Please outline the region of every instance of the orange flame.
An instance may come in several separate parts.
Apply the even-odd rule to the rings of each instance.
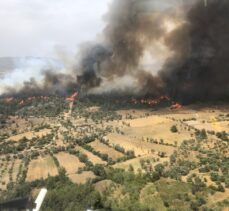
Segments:
[[[30,97],[29,97],[26,99],[20,101],[19,104],[19,105],[23,105],[37,99],[46,100],[48,100],[50,98],[46,96],[32,96]]]
[[[23,101],[22,99],[19,103],[19,105],[24,105],[25,103],[24,99]]]
[[[173,110],[181,109],[182,107],[182,105],[176,102],[177,103],[175,103],[172,105],[171,105],[170,109]]]
[[[12,102],[14,99],[15,98],[11,97],[9,98],[5,98],[5,102],[8,103]]]
[[[142,104],[147,104],[151,106],[157,105],[163,101],[168,101],[171,99],[167,96],[162,96],[156,99],[142,99],[140,100],[132,99],[132,102],[135,104],[141,103]]]
[[[67,101],[72,102],[73,102],[78,95],[78,92],[74,92],[70,97],[66,98]]]

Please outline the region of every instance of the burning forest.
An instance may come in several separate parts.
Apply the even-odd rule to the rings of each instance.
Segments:
[[[225,0],[211,0],[205,1],[201,0],[185,1],[168,1],[162,2],[151,0],[142,1],[132,0],[116,0],[111,3],[109,11],[104,18],[106,25],[102,33],[102,38],[98,41],[85,44],[81,49],[77,60],[66,73],[57,73],[51,69],[43,71],[43,78],[40,82],[35,78],[24,82],[23,86],[17,87],[7,86],[1,89],[2,95],[7,97],[24,96],[28,97],[32,96],[55,95],[68,96],[77,91],[82,95],[94,95],[109,94],[133,96],[138,99],[158,99],[162,96],[167,96],[173,100],[185,103],[225,100],[229,100],[229,63],[227,57],[229,53],[229,48],[227,44],[229,40],[229,2]]]
[[[10,57],[0,58],[0,210],[6,206],[11,210],[18,210],[20,202],[26,210],[100,210],[118,211],[122,210],[141,211],[151,210],[166,211],[172,210],[187,211],[197,211],[228,210],[229,204],[229,58],[229,0],[77,0],[49,1],[45,0],[33,1],[22,0],[16,1],[0,0],[0,16],[6,16],[9,7],[10,14],[0,22],[1,38],[7,37],[7,48],[1,47],[0,52],[14,47]],[[54,59],[49,58],[51,50],[57,44],[64,44],[62,51]],[[26,45],[22,44],[20,32],[27,36],[29,27],[29,37],[38,44],[26,39]],[[11,40],[11,36],[20,42],[19,48]],[[86,42],[92,38],[88,34],[97,35],[94,41]],[[86,30],[87,20],[93,32]],[[18,59],[14,53],[18,50],[22,51]],[[31,57],[23,57],[26,52],[32,53]],[[16,24],[8,24],[23,16]],[[97,20],[107,11],[102,20]],[[43,55],[37,54],[42,49]],[[6,36],[5,29],[10,36]]]

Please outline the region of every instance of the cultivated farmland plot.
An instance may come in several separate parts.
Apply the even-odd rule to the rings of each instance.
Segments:
[[[108,154],[108,157],[113,158],[111,159],[115,160],[124,156],[123,154],[106,145],[102,143],[97,140],[95,141],[91,143],[90,142],[90,146],[94,148],[97,152],[98,151],[103,154]]]
[[[51,156],[49,156],[41,157],[41,156],[36,159],[37,160],[32,160],[29,164],[28,169],[27,176],[26,180],[29,181],[33,181],[39,179],[44,179],[48,177],[49,175],[51,176],[55,176],[59,173],[58,172],[57,168]]]
[[[69,153],[62,152],[55,155],[58,160],[60,164],[60,166],[64,167],[67,173],[67,175],[77,174],[75,173],[77,172],[79,168],[81,168],[85,166],[84,163],[80,162],[78,158],[76,156],[68,154]]]

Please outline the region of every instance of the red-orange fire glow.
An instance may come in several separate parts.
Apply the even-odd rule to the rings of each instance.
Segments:
[[[70,97],[66,98],[67,101],[72,102],[76,100],[74,99],[78,96],[78,92],[74,92],[76,93],[73,93]]]
[[[183,108],[182,107],[182,105],[178,103],[174,103],[176,104],[171,105],[170,109],[175,110]]]
[[[143,99],[139,100],[135,99],[132,99],[132,102],[135,104],[141,103],[142,104],[147,104],[151,106],[157,105],[163,101],[170,101],[170,98],[167,96],[162,96],[156,99]]]
[[[25,103],[24,99],[23,101],[22,99],[19,103],[19,105],[24,105]]]
[[[47,100],[50,98],[47,96],[32,96],[30,97],[29,97],[26,99],[20,101],[19,104],[20,105],[25,105],[25,104],[33,101],[34,100],[39,99],[43,100]]]
[[[13,101],[15,99],[12,97],[8,98],[6,98],[4,99],[6,103],[9,103]]]

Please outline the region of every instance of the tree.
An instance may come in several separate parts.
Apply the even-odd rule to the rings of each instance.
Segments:
[[[178,131],[177,126],[175,125],[173,125],[170,130],[171,130],[172,133],[177,133]]]
[[[97,164],[93,167],[92,171],[93,169],[94,174],[101,177],[105,177],[106,175],[106,173],[104,167],[101,165]]]
[[[163,172],[164,172],[164,168],[166,168],[161,164],[157,164],[154,169],[155,169],[155,171],[160,175],[158,176],[162,176]]]

